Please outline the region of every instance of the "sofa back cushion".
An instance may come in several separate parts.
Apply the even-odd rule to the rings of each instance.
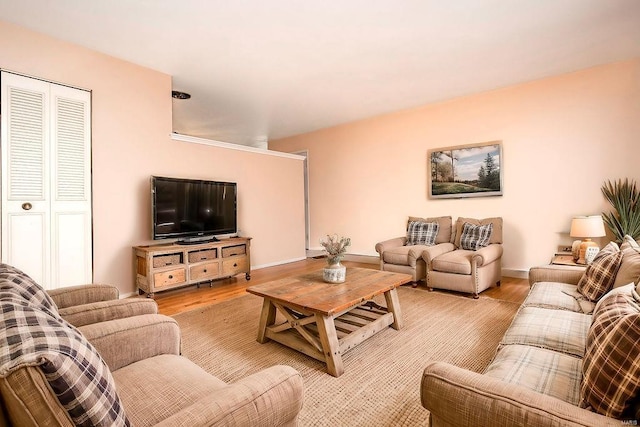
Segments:
[[[434,222],[438,223],[438,230],[434,244],[447,243],[451,241],[452,231],[452,217],[450,216],[435,217],[429,218],[423,218],[410,216],[408,219],[408,224],[417,221],[429,223]]]
[[[587,338],[587,343],[582,367],[583,377],[580,406],[584,408],[590,408],[603,415],[619,419],[628,418],[635,418],[635,403],[640,395],[640,298],[632,286],[623,287],[627,292],[612,292],[603,297],[595,309]]]
[[[615,288],[631,283],[639,284],[640,280],[640,246],[633,237],[626,235],[623,239],[620,249],[623,254],[621,264],[616,276],[613,286]]]
[[[456,222],[455,228],[453,233],[451,242],[458,248],[462,247],[460,241],[462,235],[464,224],[468,223],[476,226],[481,225],[492,224],[492,232],[489,240],[489,244],[493,244],[497,243],[499,244],[503,243],[503,235],[502,231],[503,227],[503,221],[501,217],[497,217],[482,219],[478,219],[459,217]]]
[[[615,242],[610,242],[597,254],[592,263],[588,265],[577,285],[577,291],[593,302],[597,301],[612,288],[623,257],[623,254]]]
[[[4,348],[0,355],[0,387],[4,396],[9,395],[12,399],[4,399],[10,416],[15,421],[36,417],[40,420],[37,424],[60,417],[60,407],[64,409],[74,424],[102,426],[129,425],[114,384],[110,371],[93,346],[73,327],[65,321],[33,306],[20,304],[10,300],[0,300],[0,347]],[[34,395],[36,401],[59,402],[51,408],[33,405]],[[43,377],[49,387],[43,388],[38,386]],[[34,381],[22,382],[18,379],[25,375]],[[53,391],[55,400],[48,396]]]

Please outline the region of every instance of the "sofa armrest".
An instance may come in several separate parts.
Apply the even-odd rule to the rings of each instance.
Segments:
[[[76,327],[84,326],[90,324],[129,317],[145,314],[158,314],[158,305],[154,300],[145,298],[130,298],[107,301],[102,301],[63,308],[59,309],[58,312],[63,318]]]
[[[538,282],[555,282],[572,284],[577,285],[580,279],[586,270],[585,267],[577,266],[554,265],[553,264],[533,267],[529,270],[529,282],[530,286]]]
[[[113,371],[138,361],[162,354],[180,354],[180,342],[181,336],[179,327],[176,321],[170,317],[158,314],[147,314],[97,323],[77,328],[97,350],[109,367]]]
[[[62,308],[101,301],[105,301],[118,299],[119,295],[118,288],[112,285],[102,284],[89,284],[87,285],[79,285],[60,288],[47,291],[58,308]]]
[[[429,267],[432,260],[436,257],[445,253],[455,250],[455,247],[453,243],[443,243],[431,246],[427,246],[425,250],[423,251],[422,256],[428,267]]]
[[[487,265],[501,258],[503,253],[503,248],[502,244],[491,244],[487,246],[479,249],[474,252],[472,259],[478,267],[480,266]]]
[[[223,388],[219,393],[205,396],[193,404],[159,423],[158,426],[181,426],[190,427],[196,425],[229,425],[258,427],[262,426],[266,427],[286,425],[297,425],[296,421],[304,400],[304,389],[302,377],[296,370],[288,366],[279,365],[271,367],[242,379]]]
[[[376,244],[375,249],[382,257],[383,252],[390,249],[397,247],[404,246],[407,240],[406,237],[399,237],[390,239]]]
[[[431,362],[424,370],[421,385],[421,401],[423,406],[431,412],[432,426],[444,425],[449,426],[457,425],[473,426],[593,426],[620,426],[621,421],[609,418],[549,396],[531,390],[524,387],[495,379],[442,362]]]

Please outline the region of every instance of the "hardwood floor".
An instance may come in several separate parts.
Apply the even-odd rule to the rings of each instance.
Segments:
[[[306,260],[252,271],[250,281],[246,281],[243,274],[229,279],[214,281],[210,287],[208,283],[202,284],[198,288],[194,285],[179,289],[158,293],[154,296],[158,305],[160,313],[167,315],[171,315],[228,300],[246,294],[246,288],[251,285],[263,283],[292,275],[302,274],[323,268],[326,262],[324,258],[319,259],[307,258]],[[518,303],[523,302],[529,290],[528,280],[503,277],[501,287],[491,287],[480,295],[482,296]],[[378,264],[363,263],[344,261],[345,266],[379,269]],[[420,284],[418,287],[427,291],[425,284]],[[454,293],[452,292],[436,290],[435,292]]]

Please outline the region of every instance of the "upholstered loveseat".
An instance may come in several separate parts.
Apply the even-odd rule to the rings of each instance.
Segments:
[[[187,425],[191,426],[214,425],[257,426],[296,425],[304,394],[301,375],[289,366],[275,366],[252,375],[232,384],[226,384],[180,355],[180,330],[173,318],[153,313],[138,315],[136,311],[158,311],[149,302],[107,303],[109,287],[82,287],[53,292],[53,298],[21,271],[0,263],[0,343],[0,425],[29,426],[53,425],[58,426],[86,425],[109,426]],[[75,327],[61,316],[61,312],[84,326]],[[84,308],[71,303],[84,300]]]
[[[424,370],[421,386],[422,405],[430,411],[431,427],[483,425],[490,426],[604,426],[637,425],[640,399],[640,287],[640,249],[633,239],[626,237],[619,251],[612,248],[603,251],[587,269],[555,266],[536,267],[530,270],[531,290],[501,341],[492,362],[482,374],[468,371],[443,362],[431,362]],[[609,262],[606,270],[601,266]]]

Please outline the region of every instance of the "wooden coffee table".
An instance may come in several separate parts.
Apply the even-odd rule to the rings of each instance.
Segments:
[[[341,284],[328,284],[323,281],[321,271],[281,279],[247,288],[247,292],[263,297],[264,299],[259,325],[257,341],[263,344],[271,339],[323,362],[327,363],[327,372],[338,378],[344,371],[342,355],[376,333],[391,325],[395,330],[402,327],[402,316],[396,288],[412,280],[411,275],[359,268],[347,268],[347,281]],[[376,304],[370,299],[384,293],[386,307]],[[276,324],[276,311],[285,319]]]

